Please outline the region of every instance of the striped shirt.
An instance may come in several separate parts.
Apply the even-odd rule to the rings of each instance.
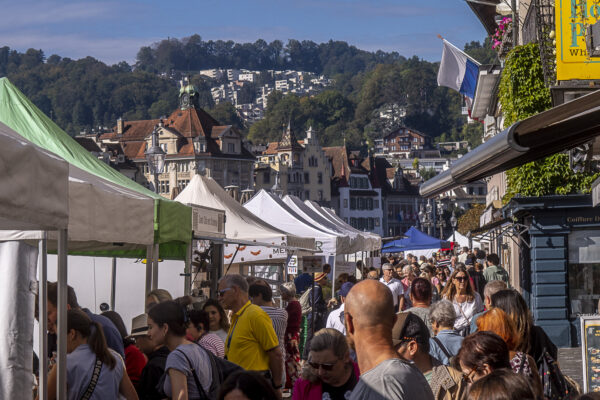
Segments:
[[[266,312],[271,319],[276,335],[279,341],[279,345],[282,351],[282,354],[285,354],[284,345],[284,339],[288,316],[286,310],[281,308],[267,306],[260,307]]]
[[[217,335],[213,333],[206,333],[196,342],[217,357],[224,358],[225,353],[223,340]]]

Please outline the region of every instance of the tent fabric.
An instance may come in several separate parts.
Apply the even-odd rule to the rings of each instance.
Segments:
[[[284,230],[293,234],[304,237],[314,237],[316,243],[317,253],[314,255],[323,255],[328,256],[338,254],[347,254],[349,249],[350,241],[347,237],[341,234],[336,235],[327,233],[318,226],[307,221],[288,206],[277,196],[267,192],[263,189],[254,195],[249,201],[244,204],[244,207],[266,222],[280,227]]]
[[[65,161],[19,136],[7,126],[0,122],[0,172],[0,187],[4,188],[0,192],[0,229],[23,230],[40,229],[45,230],[66,228],[68,223],[68,165]]]
[[[458,246],[462,248],[463,247],[470,247],[469,244],[469,238],[457,231],[455,231],[455,235],[450,235],[447,241],[452,242],[454,237],[454,242],[458,243]],[[481,245],[479,241],[473,240],[472,241],[472,247],[475,248],[481,248]]]
[[[25,393],[30,393],[34,382],[31,367],[33,348],[33,334],[34,294],[31,289],[31,283],[36,281],[36,275],[38,248],[22,242],[11,241],[0,243],[0,274],[2,278],[0,285],[0,335],[0,399],[15,399],[27,397]]]
[[[26,139],[51,152],[61,157],[70,164],[80,169],[114,184],[113,190],[128,190],[147,197],[153,199],[155,204],[154,221],[154,243],[162,243],[177,242],[180,253],[180,258],[184,258],[186,243],[190,242],[192,237],[191,218],[191,208],[165,199],[121,174],[89,153],[52,121],[12,84],[5,78],[0,78],[0,120]]]
[[[382,251],[384,253],[400,252],[404,251],[415,250],[438,249],[443,248],[449,248],[450,244],[446,241],[434,238],[420,231],[414,227],[410,227],[405,234],[406,238],[395,240],[387,243],[383,246]]]
[[[304,204],[302,200],[295,196],[287,195],[283,199],[284,203],[291,208],[303,218],[311,223],[322,227],[325,232],[336,235],[340,234],[347,235],[350,240],[350,247],[349,252],[354,253],[363,250],[365,245],[363,237],[359,234],[341,229],[333,223],[319,214],[309,207]]]
[[[348,224],[335,214],[334,210],[319,206],[315,201],[305,200],[306,205],[322,215],[322,216],[338,226],[343,230],[349,232],[353,232],[362,236],[364,239],[366,246],[360,251],[378,251],[381,247],[381,237],[373,232],[362,232]]]
[[[174,200],[184,204],[192,204],[224,210],[226,214],[225,233],[226,239],[233,241],[238,240],[257,243],[257,245],[287,246],[308,249],[314,249],[314,239],[292,235],[270,225],[259,218],[236,201],[215,181],[211,178],[199,175],[195,175],[181,193]],[[260,256],[252,257],[251,251],[258,252],[251,246],[237,246],[238,252],[236,257],[242,257],[246,260],[255,259],[261,259],[264,255],[267,259],[272,258],[265,255],[269,252],[262,251]],[[284,251],[279,258],[287,258]]]

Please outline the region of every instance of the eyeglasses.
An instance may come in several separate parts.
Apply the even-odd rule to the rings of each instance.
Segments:
[[[454,279],[460,282],[463,282],[467,280],[467,277],[465,276],[456,276]]]
[[[321,368],[326,371],[331,371],[334,367],[336,365],[337,361],[334,363],[317,363],[310,361],[308,361],[308,363],[313,369],[317,370],[320,368]]]
[[[471,370],[468,374],[464,374],[463,372],[463,378],[466,383],[471,384],[474,382],[472,378],[474,374],[477,370],[476,366],[475,368],[471,369]]]
[[[230,287],[219,291],[219,293],[218,291],[219,297],[223,297],[225,293],[226,292],[230,290],[232,290],[232,288]]]

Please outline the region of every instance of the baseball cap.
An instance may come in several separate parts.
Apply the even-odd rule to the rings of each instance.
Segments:
[[[342,284],[340,289],[339,292],[340,296],[344,297],[348,297],[347,296],[350,290],[354,285],[354,284],[350,282],[346,282]]]
[[[148,334],[148,325],[147,318],[148,318],[147,314],[142,314],[137,316],[132,319],[132,324],[131,335],[128,336],[130,337],[143,336]]]
[[[397,314],[397,320],[392,330],[392,338],[394,346],[396,346],[407,340],[414,340],[417,342],[424,352],[429,353],[429,345],[430,333],[424,321],[416,315],[410,312],[401,312]]]

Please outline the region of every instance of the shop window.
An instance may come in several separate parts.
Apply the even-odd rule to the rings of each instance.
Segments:
[[[596,313],[598,308],[598,302],[600,298],[600,230],[582,230],[571,232],[568,237],[569,249],[568,276],[570,307],[571,319],[580,314]]]

